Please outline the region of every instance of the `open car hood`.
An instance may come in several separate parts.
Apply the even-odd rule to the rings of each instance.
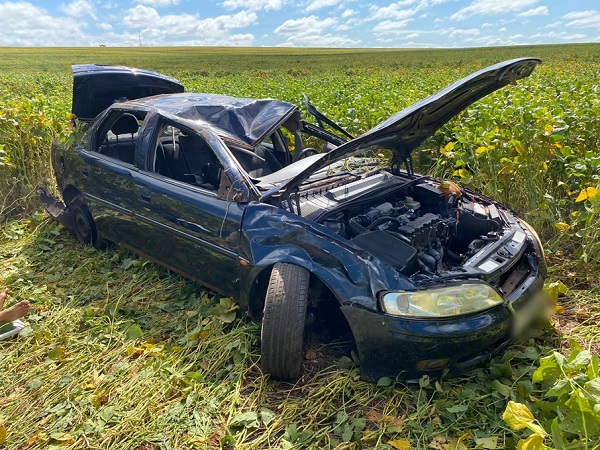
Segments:
[[[472,74],[397,113],[360,136],[336,148],[330,152],[311,157],[309,161],[300,160],[292,166],[298,165],[299,170],[291,178],[277,177],[278,171],[265,183],[275,186],[261,196],[264,199],[281,190],[291,191],[317,171],[335,162],[366,150],[389,149],[393,151],[395,161],[403,161],[410,157],[411,152],[449,120],[477,100],[519,79],[529,76],[541,60],[534,58],[519,58],[496,64]]]
[[[73,78],[73,94],[72,113],[81,120],[90,121],[116,101],[124,101],[162,94],[179,93],[184,91],[183,85],[175,79],[155,72],[121,66],[110,66],[90,64],[72,66]]]

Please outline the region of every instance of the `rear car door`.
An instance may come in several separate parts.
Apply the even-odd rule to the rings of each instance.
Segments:
[[[135,186],[134,175],[138,170],[134,165],[135,152],[138,147],[138,132],[145,115],[144,111],[133,112],[115,109],[108,112],[93,130],[87,145],[73,148],[79,153],[78,166],[72,172],[76,180],[75,184],[82,193],[95,221],[99,233],[104,237],[115,242],[127,241],[138,234],[134,212],[137,200],[133,194]]]

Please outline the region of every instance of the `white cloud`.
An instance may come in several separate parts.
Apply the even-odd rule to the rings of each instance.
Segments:
[[[306,11],[309,12],[317,10],[322,8],[334,6],[341,2],[343,0],[310,0],[306,8]]]
[[[100,29],[105,31],[109,31],[113,28],[111,24],[103,22],[101,23],[97,23],[96,26]]]
[[[557,21],[546,25],[545,28],[555,28],[560,26],[564,23],[561,21]]]
[[[139,30],[139,38],[144,45],[167,45],[171,44],[184,45],[252,45],[255,37],[251,34],[229,34],[232,29],[243,28],[252,24],[257,20],[257,14],[251,11],[241,11],[232,15],[225,15],[201,19],[190,14],[170,15],[160,16],[155,9],[141,5],[137,6],[129,10],[123,18],[122,22],[125,27]]]
[[[541,16],[545,16],[549,15],[549,11],[547,7],[545,6],[539,6],[539,7],[527,10],[521,13],[517,14],[517,17],[524,17]]]
[[[69,44],[74,45],[88,45],[88,41],[82,27],[86,24],[75,17],[53,17],[46,10],[33,5],[27,2],[5,2],[0,4],[0,46],[55,46]]]
[[[407,35],[404,37],[407,39],[412,39],[418,37],[419,37],[419,33],[411,33]]]
[[[561,32],[556,32],[552,31],[547,33],[538,33],[529,37],[533,39],[540,38],[556,38],[564,40],[578,40],[586,38],[586,34],[576,33],[569,33],[565,31]]]
[[[494,25],[491,23],[483,23],[481,26],[481,28],[486,28],[491,27]]]
[[[370,17],[371,20],[403,20],[411,17],[415,15],[416,10],[412,9],[403,9],[396,3],[383,7],[371,7],[372,14]]]
[[[329,18],[321,20],[316,16],[312,15],[298,19],[291,19],[286,21],[275,30],[275,33],[290,36],[295,35],[314,34],[318,34],[319,31],[333,26],[337,23],[334,18]]]
[[[275,33],[287,37],[287,41],[278,46],[298,46],[321,47],[346,47],[358,44],[361,40],[356,40],[343,35],[321,34],[323,30],[328,30],[336,27],[336,19],[332,18],[327,18],[322,20],[312,14],[311,16],[288,20],[275,29]]]
[[[232,10],[239,9],[244,9],[253,11],[266,10],[271,10],[273,11],[281,9],[284,3],[284,0],[224,0],[221,4],[224,8]]]
[[[571,27],[582,28],[600,28],[600,13],[595,10],[589,10],[585,11],[574,11],[567,14],[562,18],[570,21],[567,25]]]
[[[463,20],[474,15],[492,15],[519,11],[528,7],[538,2],[540,0],[504,0],[500,1],[496,0],[475,0],[468,6],[461,9],[449,17],[453,20]]]
[[[351,9],[345,9],[342,14],[341,17],[343,18],[347,18],[353,16],[357,14],[357,12]]]
[[[379,23],[373,28],[373,32],[378,35],[383,34],[399,34],[405,32],[404,28],[413,20],[407,19],[402,21],[383,21]]]
[[[446,29],[441,31],[441,34],[448,34],[449,37],[453,39],[459,39],[476,36],[480,35],[480,30],[475,28],[471,29],[459,29],[452,28]]]
[[[60,10],[67,15],[73,17],[82,17],[88,15],[95,19],[96,19],[94,8],[92,4],[87,0],[75,0],[68,4],[64,4],[60,6]]]
[[[157,24],[160,17],[157,11],[153,8],[141,5],[138,5],[133,8],[131,8],[123,18],[122,23],[126,26],[132,28],[143,28]]]
[[[135,0],[136,3],[147,5],[153,7],[164,7],[176,5],[179,3],[179,0]]]

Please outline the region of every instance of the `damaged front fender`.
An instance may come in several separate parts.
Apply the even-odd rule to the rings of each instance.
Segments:
[[[244,215],[241,239],[241,256],[249,262],[242,268],[240,282],[240,303],[249,305],[251,311],[253,302],[262,302],[262,298],[251,298],[252,286],[263,271],[279,261],[301,266],[318,278],[326,285],[341,304],[355,305],[377,312],[376,293],[382,290],[397,289],[415,289],[414,285],[405,277],[392,268],[374,259],[342,237],[334,233],[323,226],[294,214],[266,204],[250,203]]]

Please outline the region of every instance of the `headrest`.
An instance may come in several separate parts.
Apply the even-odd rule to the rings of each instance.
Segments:
[[[134,134],[138,131],[139,127],[138,120],[134,115],[126,113],[119,117],[119,119],[113,124],[111,128],[111,132],[116,135],[127,134]]]

